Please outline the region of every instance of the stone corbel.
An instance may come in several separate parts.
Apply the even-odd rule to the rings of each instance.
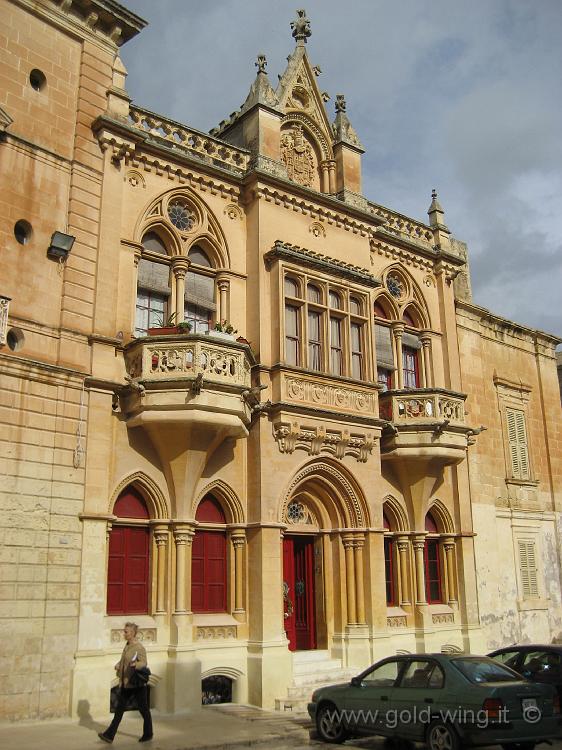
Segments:
[[[278,442],[280,451],[284,453],[292,454],[295,449],[297,440],[300,434],[300,428],[297,422],[294,422],[274,425],[274,439]]]
[[[101,129],[96,132],[96,136],[98,140],[100,147],[103,152],[110,150],[112,162],[117,165],[125,158],[133,155],[135,151],[135,143],[116,135],[110,131],[105,129]]]

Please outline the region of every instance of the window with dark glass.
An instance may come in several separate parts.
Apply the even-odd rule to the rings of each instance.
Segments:
[[[439,539],[426,537],[424,552],[424,559],[426,594],[427,603],[443,603],[441,571],[440,552]],[[435,521],[430,513],[427,513],[425,523],[425,529],[430,534],[437,534],[438,530]]]
[[[342,323],[341,319],[334,317],[330,317],[330,373],[336,375],[343,375],[342,338],[341,331]]]
[[[309,308],[308,313],[308,366],[310,370],[322,371],[322,344],[321,321],[321,313],[315,310]]]
[[[418,350],[407,346],[402,346],[403,372],[403,382],[404,388],[419,388],[419,377]]]
[[[356,379],[363,379],[363,363],[362,340],[362,327],[360,324],[352,322],[350,327],[351,333],[351,345],[352,377]]]

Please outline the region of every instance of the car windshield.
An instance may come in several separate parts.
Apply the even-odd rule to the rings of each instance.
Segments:
[[[460,658],[452,660],[453,665],[469,680],[474,683],[481,683],[517,681],[520,678],[509,669],[487,657],[479,658]]]

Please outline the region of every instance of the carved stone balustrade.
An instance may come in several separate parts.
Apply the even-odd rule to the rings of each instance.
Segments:
[[[465,423],[464,405],[465,395],[441,389],[418,389],[406,391],[388,391],[381,394],[379,398],[380,404],[379,411],[381,418],[396,423],[402,423],[417,420],[447,421],[461,424]]]
[[[399,390],[387,391],[379,395],[379,416],[388,422],[381,439],[381,457],[386,460],[417,462],[432,461],[435,466],[443,466],[458,463],[465,458],[469,437],[474,433],[466,422],[464,405],[466,398],[465,394],[443,389],[415,389],[407,391]]]
[[[129,385],[122,388],[119,394],[119,405],[129,427],[148,426],[155,424],[196,424],[200,432],[206,427],[211,431],[223,429],[233,438],[247,435],[246,425],[250,422],[251,411],[242,394],[251,387],[250,375],[253,359],[249,346],[223,336],[184,334],[141,337],[125,347],[125,363]]]
[[[147,110],[131,106],[129,113],[130,126],[146,134],[151,138],[161,143],[178,149],[187,151],[208,163],[242,173],[247,170],[251,154],[243,149],[237,148],[218,139],[174,121],[162,117]]]

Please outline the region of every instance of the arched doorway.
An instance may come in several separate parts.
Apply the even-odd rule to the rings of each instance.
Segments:
[[[325,461],[315,461],[302,468],[289,484],[282,505],[280,520],[285,527],[283,538],[283,576],[284,626],[290,651],[333,648],[336,635],[339,639],[347,626],[365,624],[363,557],[366,528],[369,524],[367,507],[362,494],[344,468]]]

